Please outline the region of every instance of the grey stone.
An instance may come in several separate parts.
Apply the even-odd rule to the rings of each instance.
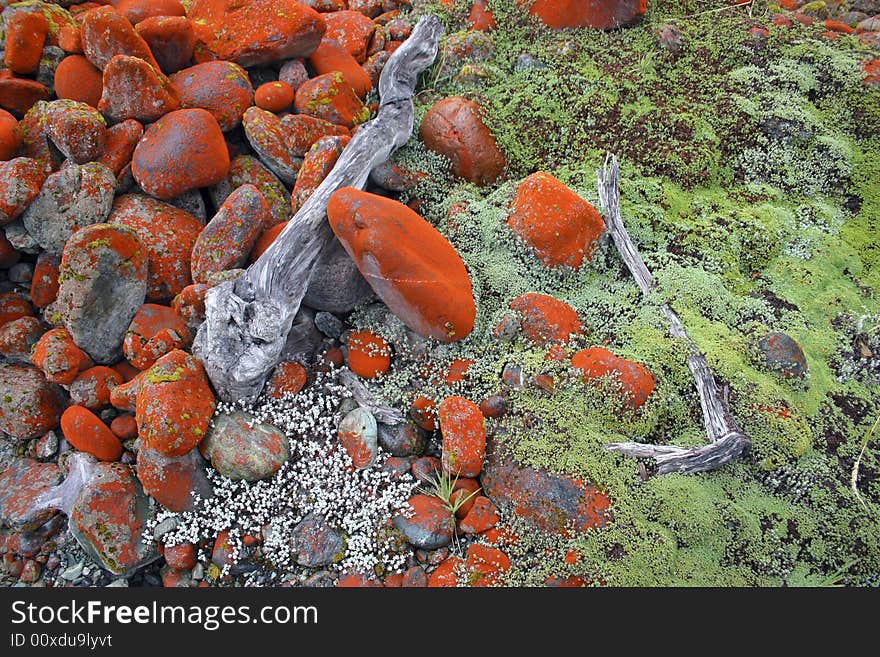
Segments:
[[[329,565],[341,559],[344,555],[345,544],[340,534],[329,525],[321,515],[310,513],[293,529],[290,541],[292,551],[296,553],[296,560],[299,565],[310,567],[319,567]]]
[[[396,457],[403,457],[421,454],[424,450],[427,440],[423,431],[411,420],[400,424],[390,425],[382,423],[378,423],[378,442],[381,447]]]
[[[257,422],[254,416],[240,410],[216,416],[212,421],[213,425],[203,442],[201,447],[205,455],[219,473],[231,479],[253,481],[270,477],[276,472],[290,455],[288,438],[281,430],[271,425]]]
[[[343,331],[343,324],[341,320],[331,313],[325,311],[321,311],[316,313],[314,322],[317,329],[326,336],[339,339]]]
[[[18,283],[30,283],[33,277],[34,267],[32,263],[18,263],[9,268],[8,273],[8,277],[10,281]]]
[[[303,300],[304,304],[317,310],[340,314],[345,314],[351,311],[358,305],[373,297],[373,291],[358,269],[354,261],[348,254],[338,240],[334,237],[331,243],[325,248],[313,267],[309,285]]]
[[[323,340],[322,336],[315,326],[315,313],[311,308],[301,307],[294,320],[286,342],[282,350],[281,360],[299,360],[310,362],[314,359],[314,355],[320,346]]]

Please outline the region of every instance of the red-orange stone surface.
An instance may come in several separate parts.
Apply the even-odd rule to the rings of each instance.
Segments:
[[[175,512],[190,511],[194,508],[193,492],[197,493],[204,498],[210,497],[212,489],[206,475],[206,463],[200,454],[198,449],[194,449],[181,456],[169,457],[152,448],[143,447],[138,451],[137,466],[137,475],[146,492],[166,508]]]
[[[91,410],[96,411],[108,406],[110,402],[110,395],[113,388],[123,383],[123,376],[112,368],[104,366],[96,366],[82,371],[70,385],[69,390],[73,403]]]
[[[409,542],[419,548],[429,550],[447,546],[452,540],[455,527],[454,517],[444,502],[434,495],[415,494],[408,501],[410,513],[406,516],[401,514],[394,517],[394,524],[406,537]]]
[[[341,136],[349,136],[350,132],[348,128],[334,124],[324,120],[302,114],[288,114],[281,119],[281,125],[283,126],[286,143],[292,155],[299,157],[304,156],[316,141],[323,137],[336,135]]]
[[[124,413],[114,418],[110,425],[111,432],[121,440],[130,440],[137,437],[137,424],[134,416],[128,413]]]
[[[32,356],[32,362],[43,371],[50,383],[71,384],[80,372],[92,366],[92,362],[88,355],[75,344],[69,332],[64,328],[57,328],[49,331],[42,336],[35,346]]]
[[[301,364],[293,361],[286,361],[277,365],[272,375],[267,383],[267,390],[269,395],[274,398],[280,398],[286,395],[291,395],[296,394],[302,390],[307,381],[307,371]]]
[[[447,474],[465,477],[476,477],[480,474],[486,449],[486,435],[485,420],[478,406],[464,397],[452,396],[445,399],[439,404],[437,412],[442,436],[442,468]]]
[[[277,113],[289,108],[293,102],[294,96],[294,90],[287,83],[280,81],[265,82],[257,88],[254,95],[254,103],[262,109],[272,112]]]
[[[143,135],[143,127],[137,120],[129,119],[108,128],[104,154],[99,158],[98,162],[110,168],[118,178],[130,163],[134,149]]]
[[[472,101],[461,97],[450,97],[436,103],[426,114],[422,122],[419,135],[427,148],[447,157],[451,161],[454,174],[476,184],[485,184],[494,182],[501,176],[506,164],[506,159],[499,149],[491,133],[481,119],[479,105]]]
[[[264,231],[256,241],[250,254],[249,261],[251,263],[257,260],[271,245],[283,231],[287,224],[286,221],[270,228]]]
[[[12,159],[15,155],[21,142],[21,132],[19,128],[17,119],[9,113],[4,110],[0,109],[0,160],[6,161]]]
[[[387,372],[390,366],[391,358],[391,347],[384,338],[369,331],[356,331],[351,333],[348,339],[348,366],[354,373],[363,378],[373,378]]]
[[[362,100],[372,88],[372,83],[368,74],[349,51],[341,43],[324,38],[309,59],[309,63],[318,75],[331,73],[335,71],[341,72],[346,82]]]
[[[147,43],[154,55],[163,73],[172,74],[187,66],[192,57],[196,39],[192,23],[183,15],[150,17],[135,25],[136,31]]]
[[[340,71],[333,71],[310,79],[296,90],[294,105],[297,112],[350,128],[367,121],[370,116],[370,111],[362,102]]]
[[[200,221],[185,211],[170,205],[142,195],[128,194],[116,198],[108,221],[134,229],[148,254],[147,301],[168,301],[192,283],[190,268],[192,250],[204,227]]]
[[[196,545],[192,543],[181,543],[181,544],[170,546],[165,546],[163,550],[165,559],[168,565],[172,568],[182,570],[187,570],[193,568],[197,562],[197,552]]]
[[[0,162],[0,226],[4,225],[21,215],[39,193],[46,176],[46,172],[36,160],[26,157],[18,157],[5,162]]]
[[[637,18],[645,13],[648,0],[535,0],[530,4],[529,13],[537,17],[550,27],[556,29],[586,27],[601,29],[609,29],[630,24]]]
[[[126,55],[142,59],[159,72],[160,68],[146,42],[139,36],[130,22],[122,15],[110,7],[100,7],[85,14],[82,21],[82,43],[85,56],[94,66],[103,71],[112,58],[117,55]]]
[[[538,346],[547,346],[551,344],[568,342],[570,336],[580,334],[582,330],[582,326],[577,314],[568,304],[547,295],[535,293],[527,293],[514,298],[509,307],[520,315],[521,329],[528,339]]]
[[[64,393],[60,387],[47,381],[45,375],[38,368],[27,365],[12,365],[0,364],[0,390],[4,391],[0,398],[0,430],[18,440],[37,438],[57,426],[64,405]]]
[[[176,349],[159,359],[152,367],[139,378],[136,403],[136,415],[138,423],[138,433],[145,446],[154,449],[168,456],[181,456],[196,446],[204,437],[215,407],[215,400],[202,365],[191,355]]]
[[[437,422],[436,405],[434,401],[425,397],[421,396],[413,400],[409,413],[410,417],[415,421],[417,425],[426,431],[434,431],[437,427]]]
[[[256,66],[299,57],[308,57],[318,45],[326,28],[323,18],[311,8],[293,0],[250,0],[244,3],[233,0],[193,0],[188,7],[188,16],[195,26],[197,38],[219,59],[233,61],[243,66]]]
[[[209,111],[215,118],[223,131],[231,130],[240,124],[244,113],[254,102],[254,91],[247,73],[242,67],[232,62],[218,61],[202,63],[183,69],[171,76],[170,81],[181,102],[182,108],[200,108]]]
[[[145,192],[160,199],[172,199],[190,190],[217,184],[227,176],[230,163],[229,154],[219,125],[214,117],[208,111],[201,109],[182,109],[167,114],[148,128],[133,154],[132,171],[135,180]]]
[[[55,463],[41,463],[32,459],[22,458],[13,458],[0,472],[0,517],[3,523],[16,530],[24,531],[36,529],[55,515],[56,511],[51,509],[35,507],[34,500],[60,482],[61,478],[61,471]],[[11,558],[10,551],[5,554]],[[3,551],[8,549],[8,543]]]
[[[11,321],[24,317],[34,315],[34,311],[25,295],[13,291],[13,292],[0,293],[0,327]]]
[[[142,122],[151,122],[180,107],[180,101],[175,91],[166,78],[155,68],[142,59],[124,55],[116,55],[105,66],[103,74],[103,92],[97,108],[112,120],[117,121],[128,119],[135,119]]]
[[[55,71],[54,78],[55,91],[58,98],[74,100],[86,103],[93,107],[97,107],[102,95],[103,79],[101,71],[92,64],[83,55],[69,55],[61,61]]]
[[[489,530],[496,526],[500,519],[495,506],[489,498],[479,495],[474,501],[472,507],[460,522],[459,527],[463,532],[473,534],[478,534]]]
[[[32,349],[44,332],[41,321],[35,317],[26,316],[6,323],[0,329],[0,354],[12,362],[24,363],[29,364]]]
[[[332,136],[319,138],[306,155],[298,173],[291,196],[292,209],[295,214],[299,210],[332,170],[348,141],[349,137]]]
[[[502,575],[510,568],[510,560],[504,552],[496,548],[474,543],[468,549],[465,565],[468,575],[467,579],[470,586],[482,587],[500,584]]]
[[[461,504],[456,512],[456,517],[460,519],[464,518],[472,509],[477,498],[477,493],[480,489],[478,481],[472,478],[460,478],[454,481],[452,494],[450,496],[450,501],[455,504]]]
[[[584,381],[589,381],[604,377],[610,377],[618,381],[623,388],[623,392],[633,409],[639,408],[647,399],[654,387],[653,377],[644,365],[618,357],[608,350],[600,346],[579,351],[572,356],[571,362],[573,367],[579,370]]]
[[[526,178],[518,187],[512,203],[508,224],[515,234],[526,243],[543,264],[550,267],[559,266],[579,267],[585,258],[590,260],[596,242],[604,230],[604,222],[596,209],[551,175],[543,172],[538,172]]]
[[[463,262],[453,247],[434,227],[413,211],[399,202],[351,188],[342,188],[332,195],[327,207],[328,217],[332,229],[371,287],[401,321],[418,334],[445,342],[461,340],[472,331],[476,311],[470,278]]]
[[[496,27],[495,19],[487,0],[474,0],[468,18],[468,23],[472,29],[482,31],[487,31]]]
[[[133,25],[137,26],[137,24],[152,17],[159,17],[163,16],[176,17],[185,16],[185,10],[182,4],[177,0],[115,0],[111,3],[115,6],[118,12],[123,14]]]
[[[431,573],[428,579],[428,587],[458,587],[457,579],[459,574],[464,572],[464,562],[460,557],[450,556],[438,565],[436,569]]]
[[[61,429],[66,439],[79,451],[86,452],[103,461],[117,461],[122,454],[123,449],[120,441],[112,432],[94,413],[82,406],[69,406],[61,416]]]
[[[8,70],[0,70],[0,107],[9,111],[17,116],[24,116],[33,105],[40,101],[44,101],[50,98],[49,90],[41,83],[30,79],[13,77]]]
[[[5,51],[5,57],[4,61],[7,68],[17,74],[24,75],[30,74],[38,67],[46,38],[49,31],[49,25],[45,16],[39,12],[17,12],[9,19],[6,30]]]
[[[334,40],[344,47],[358,62],[363,63],[366,59],[368,46],[376,25],[366,16],[362,13],[357,11],[344,10],[326,14],[324,18],[326,25],[326,31],[324,35],[324,39]]]
[[[190,344],[192,339],[184,320],[169,307],[153,304],[143,304],[130,324],[123,343],[123,353],[130,363],[140,369],[147,369],[159,358],[173,350],[187,348]]]
[[[85,103],[71,100],[57,100],[46,104],[44,116],[47,136],[65,157],[81,165],[96,160],[103,155],[106,145],[107,133],[105,120],[95,108]]]

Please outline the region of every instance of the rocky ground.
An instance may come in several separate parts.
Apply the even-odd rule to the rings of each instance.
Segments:
[[[880,2],[783,2],[410,0],[121,0],[111,3],[0,2],[0,432],[0,582],[9,586],[328,586],[880,585],[880,492],[877,421],[880,416]],[[257,402],[220,401],[192,348],[209,288],[236,277],[271,245],[378,107],[377,80],[389,57],[427,12],[439,16],[447,28],[436,63],[418,80],[414,138],[370,176],[366,189],[335,192],[326,210],[336,240],[317,262],[284,356]],[[705,433],[683,341],[671,338],[659,308],[673,306],[723,386],[732,412],[754,443],[745,457],[712,473],[655,475],[653,465],[603,449],[619,440],[698,447]],[[622,217],[658,284],[645,299],[606,237],[595,175],[609,151],[620,158]]]

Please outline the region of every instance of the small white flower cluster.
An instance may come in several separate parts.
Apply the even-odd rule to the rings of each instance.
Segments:
[[[272,424],[287,434],[291,448],[291,457],[271,479],[252,482],[230,480],[209,468],[208,475],[216,492],[211,499],[197,499],[195,511],[183,513],[161,511],[146,530],[151,535],[156,525],[173,518],[176,525],[162,536],[164,544],[197,543],[228,529],[234,562],[243,552],[241,536],[264,533],[263,554],[280,579],[294,567],[297,556],[290,540],[294,528],[309,513],[319,514],[343,535],[345,545],[344,552],[332,568],[366,573],[403,571],[406,563],[405,543],[389,530],[391,517],[409,508],[407,502],[416,484],[409,473],[394,479],[381,469],[388,455],[381,452],[375,466],[362,470],[354,469],[350,455],[338,444],[337,432],[340,404],[351,396],[338,379],[339,371],[318,374],[316,381],[297,394],[276,399],[264,394],[251,409],[242,404],[218,404],[217,413],[246,409],[258,422]],[[229,572],[228,564],[223,570],[224,575]]]

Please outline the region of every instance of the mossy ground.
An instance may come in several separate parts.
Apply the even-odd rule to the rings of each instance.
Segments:
[[[422,200],[420,211],[456,246],[470,270],[479,309],[472,336],[448,348],[448,356],[475,359],[469,382],[453,386],[473,398],[500,390],[499,374],[505,362],[522,362],[530,374],[548,370],[558,381],[552,396],[531,385],[511,396],[514,412],[505,421],[522,461],[586,478],[609,493],[614,502],[614,521],[605,528],[565,540],[539,536],[522,525],[509,583],[540,584],[547,575],[580,574],[593,582],[617,585],[815,585],[839,574],[841,583],[880,586],[880,435],[868,446],[857,482],[869,509],[861,508],[849,488],[850,475],[863,440],[880,412],[880,260],[880,90],[863,84],[859,61],[871,54],[854,37],[824,38],[820,26],[773,27],[766,4],[701,14],[703,3],[652,1],[640,26],[606,32],[587,30],[553,32],[527,19],[511,0],[489,0],[497,22],[494,57],[483,63],[478,87],[452,78],[439,81],[436,67],[423,76],[416,119],[438,98],[458,94],[479,100],[500,146],[509,157],[508,177],[495,187],[479,188],[453,180],[438,159],[413,141],[398,158],[432,174],[413,194]],[[658,282],[657,291],[645,301],[610,245],[603,245],[592,262],[576,271],[549,272],[512,239],[504,221],[516,183],[536,170],[551,172],[597,206],[596,173],[609,150],[621,159],[621,206],[625,223]],[[551,365],[524,343],[500,344],[490,332],[514,296],[534,290],[568,301],[579,313],[587,330],[577,346],[601,345],[651,368],[657,389],[638,414],[622,414],[606,393],[587,390],[560,365]],[[754,441],[754,450],[742,461],[706,475],[640,478],[638,462],[604,451],[603,444],[621,439],[696,446],[704,442],[700,406],[685,363],[685,345],[669,337],[656,307],[670,301],[728,392],[733,413]],[[810,369],[804,380],[783,379],[764,368],[754,345],[769,331],[785,331],[802,345]],[[655,28],[668,22],[680,28],[684,48],[675,56],[658,43]],[[424,7],[443,16],[450,34],[463,29],[469,3],[461,1],[451,13],[428,2]],[[387,395],[399,397],[405,381],[392,373],[382,384]],[[517,71],[514,64],[523,52],[539,60],[544,68]],[[769,28],[769,39],[757,39],[748,32],[753,25]],[[574,547],[581,557],[576,564],[563,563],[563,554]]]

